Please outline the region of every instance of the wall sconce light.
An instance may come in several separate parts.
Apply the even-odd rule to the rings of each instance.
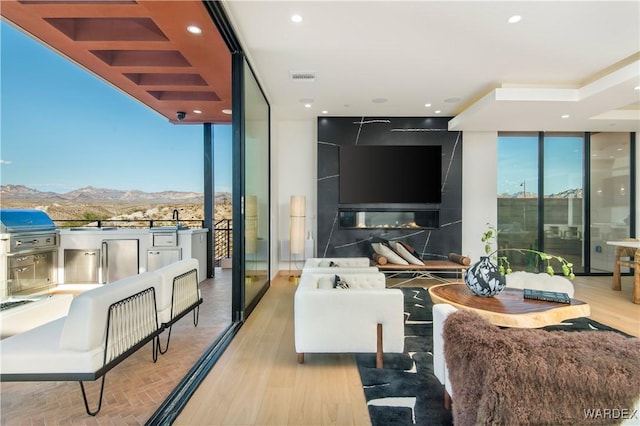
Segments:
[[[290,250],[289,257],[289,281],[297,283],[299,280],[300,276],[292,273],[291,266],[291,260],[296,253],[304,256],[305,248],[305,220],[306,200],[305,196],[291,196],[290,207],[290,237],[289,246]]]

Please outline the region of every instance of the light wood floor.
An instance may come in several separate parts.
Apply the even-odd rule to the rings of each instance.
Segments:
[[[177,419],[175,425],[324,425],[328,424],[357,425],[370,424],[365,400],[354,356],[327,354],[307,354],[303,365],[297,365],[293,339],[293,295],[296,287],[284,277],[279,277],[273,281],[271,288]],[[631,277],[623,277],[622,292],[612,291],[610,287],[611,277],[577,277],[574,282],[576,298],[591,304],[591,317],[595,320],[640,337],[640,305],[631,304]],[[415,280],[407,285],[419,285]]]
[[[368,412],[354,357],[348,354],[306,354],[304,366],[297,364],[293,340],[293,296],[296,286],[282,276],[274,280],[271,287],[176,421],[180,425],[258,425],[369,424]],[[194,328],[189,315],[180,321],[172,334],[171,349],[155,364],[151,363],[148,348],[143,348],[108,374],[103,409],[97,417],[87,416],[82,405],[78,384],[71,382],[35,382],[1,383],[0,388],[1,412],[0,425],[63,424],[114,424],[143,425],[230,319],[230,270],[216,272],[216,279],[205,281],[201,286],[206,302],[201,308],[199,326]],[[631,277],[623,277],[623,292],[613,292],[610,287],[611,277],[577,277],[575,281],[575,297],[590,303],[593,319],[640,337],[640,305],[631,304]],[[97,383],[89,383],[90,388],[97,391]],[[420,285],[414,281],[406,285]]]

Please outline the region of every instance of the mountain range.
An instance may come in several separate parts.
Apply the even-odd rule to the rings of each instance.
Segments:
[[[138,190],[122,190],[102,188],[97,188],[89,186],[74,190],[66,193],[44,192],[22,185],[0,185],[0,196],[3,200],[22,201],[74,202],[93,202],[97,201],[114,202],[160,202],[201,203],[204,201],[204,194],[195,192],[165,191],[150,193]],[[216,193],[216,200],[223,199],[230,199],[230,194],[224,192],[220,193]]]

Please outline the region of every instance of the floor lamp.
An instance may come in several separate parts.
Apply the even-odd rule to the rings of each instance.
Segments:
[[[247,195],[245,203],[245,253],[250,254],[254,254],[257,258],[257,230],[258,226],[257,213],[257,195]],[[246,280],[251,281],[258,275],[255,271],[252,275],[246,275]],[[254,257],[254,269],[257,269],[256,260]]]
[[[290,207],[290,237],[289,246],[290,250],[289,257],[289,281],[297,283],[299,280],[300,276],[292,273],[291,266],[291,260],[295,254],[300,254],[304,255],[305,245],[305,216],[306,200],[305,196],[291,196]]]

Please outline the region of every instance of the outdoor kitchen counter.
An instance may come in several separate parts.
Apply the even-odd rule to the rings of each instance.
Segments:
[[[196,258],[199,263],[198,277],[200,281],[206,279],[207,252],[206,250],[208,229],[177,229],[177,244],[172,247],[154,247],[153,230],[148,228],[137,229],[115,228],[88,228],[79,230],[70,228],[60,230],[58,261],[58,283],[65,284],[65,250],[73,250],[100,251],[103,240],[138,240],[138,255],[139,273],[147,272],[147,258],[149,250],[160,250],[179,249],[181,259]]]

